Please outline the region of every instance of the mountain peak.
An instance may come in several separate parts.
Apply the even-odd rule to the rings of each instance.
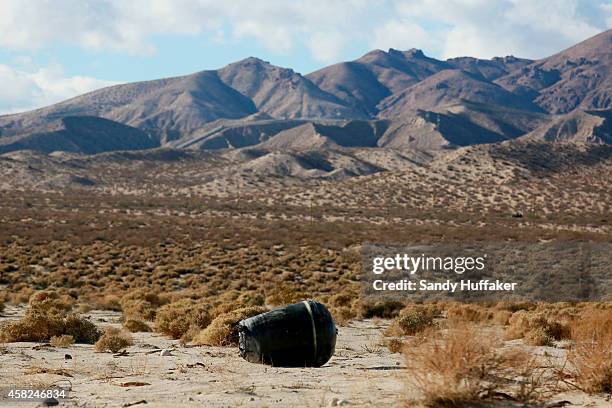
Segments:
[[[422,50],[421,49],[413,48],[409,49],[409,50],[402,53],[405,57],[412,58],[424,58],[426,57]],[[390,53],[391,51],[393,49],[390,49]]]

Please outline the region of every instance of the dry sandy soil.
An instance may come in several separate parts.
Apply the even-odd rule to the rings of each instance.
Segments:
[[[400,354],[392,354],[378,344],[386,322],[362,321],[340,328],[336,352],[332,360],[322,368],[275,368],[246,362],[238,354],[237,348],[206,347],[179,347],[178,341],[170,340],[157,333],[134,333],[135,345],[128,348],[128,355],[116,357],[109,353],[95,353],[92,345],[73,345],[68,348],[43,347],[35,350],[36,343],[17,343],[5,344],[0,355],[0,377],[22,386],[50,383],[60,380],[69,380],[73,386],[71,398],[62,405],[77,406],[114,407],[145,400],[150,407],[183,406],[231,407],[238,406],[302,406],[309,407],[330,406],[335,398],[339,401],[345,400],[352,406],[396,407],[403,392],[402,373],[402,359]],[[120,313],[104,312],[88,313],[99,326],[112,325],[119,327]],[[28,374],[41,369],[63,369],[70,377],[48,373]],[[158,348],[174,348],[172,355],[161,357]],[[5,318],[16,318],[18,310],[9,309]],[[150,385],[128,386],[138,382]],[[67,352],[74,359],[64,360]],[[28,406],[18,402],[15,406]],[[7,403],[0,400],[0,407]]]
[[[206,347],[185,347],[156,333],[134,333],[134,346],[129,347],[126,354],[96,353],[91,345],[73,345],[62,349],[38,343],[8,343],[0,347],[0,377],[3,383],[20,387],[42,387],[53,383],[70,384],[72,388],[70,398],[61,402],[61,406],[76,407],[96,407],[139,406],[156,407],[178,406],[235,407],[325,407],[329,406],[382,407],[411,406],[407,399],[418,397],[403,380],[409,375],[400,354],[391,352],[381,345],[382,333],[390,322],[385,320],[363,320],[340,327],[335,356],[323,368],[276,368],[249,363],[241,359],[236,348]],[[600,396],[594,397],[574,392],[556,395],[550,402],[533,407],[579,406],[588,407],[610,407],[610,400]],[[120,327],[120,312],[94,311],[87,314],[99,327],[113,326]],[[565,350],[549,347],[532,347],[534,353],[562,358]],[[15,319],[23,314],[22,308],[8,307],[0,321]],[[0,406],[14,407],[40,406],[39,403],[11,403],[0,401]],[[526,405],[501,402],[475,406],[526,407]],[[162,356],[160,349],[170,350],[171,355]],[[66,360],[65,354],[70,354],[72,359]]]

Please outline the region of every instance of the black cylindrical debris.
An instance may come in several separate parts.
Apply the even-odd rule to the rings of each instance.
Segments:
[[[262,363],[280,367],[320,367],[334,355],[337,331],[331,315],[324,305],[312,300],[308,300],[264,313],[241,321],[238,325],[240,355],[249,362]]]

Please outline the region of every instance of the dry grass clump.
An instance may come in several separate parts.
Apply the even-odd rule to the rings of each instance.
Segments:
[[[145,289],[137,289],[123,296],[120,301],[121,309],[125,318],[130,319],[153,320],[158,308],[167,303],[167,300],[162,296],[151,290]]]
[[[373,302],[366,302],[359,300],[352,303],[352,309],[358,318],[371,318],[375,317],[386,318],[392,318],[397,317],[399,313],[405,306],[403,302],[392,300],[384,300]]]
[[[267,311],[266,307],[256,306],[239,309],[217,316],[206,328],[198,333],[192,342],[197,345],[224,346],[234,346],[238,344],[238,335],[237,324],[242,320],[263,313]]]
[[[347,325],[350,321],[355,319],[356,315],[353,310],[349,307],[345,306],[340,306],[338,307],[330,307],[329,310],[332,316],[335,323],[341,326]]]
[[[50,339],[50,344],[55,347],[67,347],[75,343],[74,337],[70,335],[62,335],[60,336],[52,336]]]
[[[157,310],[155,321],[157,330],[178,340],[190,330],[199,330],[203,329],[209,325],[211,321],[209,310],[209,306],[206,304],[198,303],[190,299],[184,299],[163,306]]]
[[[95,350],[98,352],[103,352],[108,351],[115,353],[129,346],[133,345],[133,340],[131,334],[127,331],[112,327],[108,327],[100,338],[95,344]]]
[[[265,303],[274,306],[282,306],[295,303],[312,297],[311,295],[303,291],[287,286],[282,285],[278,288],[273,290],[265,299]]]
[[[212,310],[211,315],[215,316],[233,311],[234,310],[241,308],[253,306],[262,306],[265,304],[266,298],[260,293],[250,291],[244,292],[234,290],[224,292],[214,300],[214,307]]]
[[[96,307],[97,309],[104,310],[118,311],[122,311],[121,300],[118,296],[112,294],[108,294],[103,297],[101,301],[97,302]]]
[[[404,345],[404,343],[402,339],[401,338],[393,337],[394,338],[390,338],[387,342],[387,347],[391,353],[397,353],[401,352]]]
[[[146,323],[140,320],[130,319],[123,323],[123,327],[129,331],[133,333],[140,332],[151,332],[152,330],[150,326]]]
[[[436,326],[435,319],[441,312],[439,308],[433,304],[410,304],[401,310],[398,316],[386,331],[385,334],[390,336],[409,335],[415,335],[428,329]]]
[[[75,342],[80,343],[93,344],[100,336],[100,331],[92,322],[75,314],[66,314],[70,310],[71,305],[54,292],[45,291],[34,294],[30,299],[25,315],[22,319],[4,324],[0,330],[0,341],[7,342],[26,342],[49,341],[52,337],[71,336]]]
[[[509,340],[513,339],[524,338],[527,344],[535,346],[553,346],[555,340],[570,339],[570,328],[567,322],[563,322],[552,317],[543,312],[530,312],[522,310],[515,313],[510,317],[508,326],[505,333],[505,338]]]
[[[515,350],[500,351],[496,348],[501,345],[497,338],[491,333],[483,333],[483,327],[469,323],[459,322],[451,325],[447,331],[430,331],[427,336],[419,336],[412,339],[403,347],[408,373],[407,381],[421,393],[421,404],[427,406],[444,406],[461,407],[489,398],[496,392],[503,392],[519,402],[533,400],[543,395],[546,385],[534,359],[526,353]],[[511,390],[510,385],[515,385]]]
[[[513,313],[522,310],[531,310],[535,309],[537,305],[535,302],[527,301],[500,301],[495,304],[494,309],[499,310],[508,311]]]
[[[404,348],[405,359],[409,372],[407,380],[421,392],[424,405],[433,406],[460,406],[466,403],[478,400],[480,395],[492,388],[486,379],[501,366],[501,359],[495,352],[495,344],[490,336],[483,336],[475,326],[462,325],[451,328],[445,335],[438,334],[425,338],[415,339]]]
[[[575,320],[571,326],[571,336],[575,342],[568,355],[568,360],[574,368],[569,374],[579,388],[588,393],[612,392],[612,314],[605,310],[590,310],[582,315],[580,319]]]
[[[5,342],[29,342],[48,341],[55,336],[69,335],[73,337],[75,342],[80,343],[93,344],[100,336],[100,331],[92,322],[75,314],[72,314],[65,317],[36,312],[32,313],[26,313],[26,316],[20,320],[5,324],[0,330],[0,341]]]
[[[62,296],[56,292],[52,291],[42,291],[32,294],[28,303],[28,313],[39,313],[51,315],[64,315],[69,312],[72,308],[74,301],[70,298],[66,296]]]
[[[454,303],[447,309],[447,318],[449,321],[464,322],[485,322],[493,318],[493,313],[491,309],[476,304],[458,303]]]
[[[76,343],[94,344],[100,337],[101,332],[92,322],[75,314],[70,314],[63,321],[63,334],[72,336]]]

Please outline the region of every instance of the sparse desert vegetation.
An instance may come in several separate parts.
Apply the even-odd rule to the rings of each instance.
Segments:
[[[385,172],[339,180],[284,178],[232,171],[231,166],[240,164],[210,154],[209,161],[185,157],[178,161],[151,159],[144,152],[131,159],[109,156],[40,163],[60,171],[83,171],[96,175],[96,184],[65,189],[23,186],[23,191],[3,190],[0,202],[0,320],[0,338],[9,352],[21,344],[32,352],[33,342],[48,343],[74,355],[76,350],[99,362],[111,358],[120,368],[109,365],[104,374],[70,370],[79,382],[103,376],[136,376],[150,384],[160,372],[184,382],[193,377],[201,359],[217,371],[207,373],[226,385],[231,377],[224,363],[233,360],[231,372],[251,373],[258,367],[244,367],[236,359],[236,322],[269,309],[312,297],[327,305],[339,326],[339,346],[330,366],[337,377],[328,385],[314,371],[307,384],[301,378],[286,386],[304,393],[324,389],[341,389],[367,406],[377,397],[386,407],[400,404],[453,405],[477,402],[494,403],[501,393],[511,397],[511,402],[535,404],[572,391],[599,402],[610,389],[610,337],[605,330],[610,302],[543,302],[505,299],[468,303],[447,300],[413,301],[362,297],[362,244],[496,244],[511,262],[550,243],[559,244],[530,266],[545,271],[554,266],[570,268],[583,258],[592,270],[605,271],[604,259],[586,246],[572,249],[575,242],[604,246],[610,241],[610,196],[607,152],[558,146],[545,150],[519,144],[471,148],[396,172]],[[139,358],[162,344],[172,352],[171,367],[147,369],[152,361]],[[361,384],[381,383],[388,394],[346,388],[337,381],[347,369]],[[27,379],[64,368],[36,360],[46,373],[11,367]],[[251,395],[252,385],[236,379],[237,395]],[[415,400],[407,403],[401,387],[407,387]],[[16,361],[13,355],[0,353],[3,363]],[[590,284],[594,278],[585,274],[583,281]],[[545,159],[548,168],[535,166]],[[257,375],[263,382],[271,373]],[[521,218],[511,216],[520,209]]]

